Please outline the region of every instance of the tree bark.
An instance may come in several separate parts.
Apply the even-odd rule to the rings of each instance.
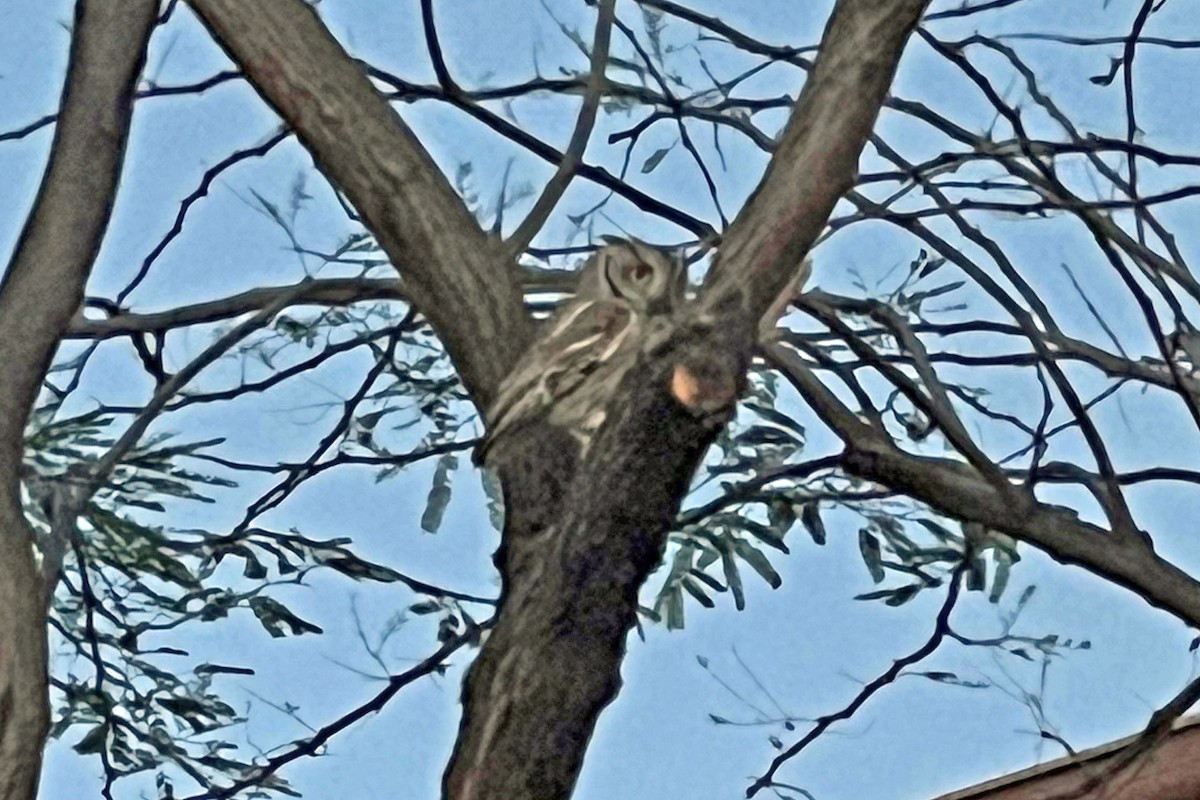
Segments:
[[[43,182],[0,285],[0,800],[31,800],[36,796],[44,739],[49,724],[45,590],[35,555],[33,535],[21,511],[19,471],[23,456],[25,425],[59,340],[82,302],[84,287],[109,219],[125,151],[136,81],[144,62],[146,47],[157,9],[157,0],[81,0],[76,7],[72,45],[58,124]]]
[[[792,382],[812,409],[841,437],[846,446],[841,462],[847,472],[918,500],[953,519],[974,522],[1036,546],[1061,563],[1080,566],[1098,576],[1133,591],[1151,605],[1164,610],[1192,626],[1200,626],[1200,582],[1158,554],[1146,537],[1122,535],[1082,520],[1074,510],[1040,501],[1027,486],[1013,484],[1004,489],[971,465],[953,459],[919,456],[901,451],[890,439],[857,418],[808,368],[782,347],[770,346],[766,349],[773,362]]]
[[[626,636],[635,622],[638,590],[661,560],[667,532],[711,434],[666,392],[673,363],[668,360],[645,360],[627,375],[606,411],[611,417],[592,443],[585,460],[575,464],[570,437],[552,429],[535,430],[522,444],[528,457],[501,471],[508,511],[501,559],[504,589],[496,622],[465,682],[459,738],[443,781],[443,797],[455,800],[486,798],[565,798],[571,795],[598,715],[618,693]]]
[[[839,0],[826,29],[818,59],[758,190],[727,232],[702,298],[658,331],[607,406],[606,422],[582,461],[562,431],[535,428],[502,470],[508,513],[499,560],[505,587],[496,622],[466,680],[460,734],[442,786],[447,800],[560,800],[572,794],[597,717],[618,692],[626,637],[636,620],[637,592],[661,559],[668,530],[714,429],[670,392],[678,371],[701,372],[731,400],[742,383],[761,318],[787,283],[839,199],[853,184],[858,160],[886,95],[905,43],[928,0]],[[522,304],[521,274],[499,244],[480,228],[420,143],[303,0],[189,0],[204,23],[264,98],[295,131],[329,179],[355,204],[404,279],[375,289],[383,296],[403,296],[430,319],[477,403],[484,408],[535,332]],[[155,0],[80,0],[63,109],[46,177],[0,292],[0,609],[0,800],[33,800],[47,723],[45,609],[30,532],[21,514],[18,476],[24,425],[58,340],[75,315],[111,209],[126,141],[133,89],[153,22]],[[1193,624],[1200,624],[1199,585],[1135,537],[1117,538],[1031,496],[1006,491],[966,464],[909,455],[875,433],[802,368],[793,377],[815,410],[846,443],[846,470],[921,499],[946,514],[1003,530],[1130,588]],[[225,314],[262,299],[250,292],[234,302],[195,308],[195,314]],[[356,287],[323,285],[313,299],[335,300]],[[149,315],[136,325],[166,324]],[[95,335],[114,335],[97,322]]]
[[[189,0],[202,21],[264,99],[290,125],[328,179],[348,198],[400,273],[415,307],[428,318],[446,347],[462,379],[478,405],[485,408],[499,383],[533,337],[533,324],[524,311],[518,271],[498,242],[482,230],[422,145],[322,23],[315,10],[300,0],[277,0],[249,3],[239,0]]]
[[[564,455],[562,436],[546,429],[534,432],[501,471],[508,513],[501,564],[505,589],[495,627],[467,677],[459,738],[442,787],[446,800],[558,800],[571,796],[598,715],[618,692],[626,637],[636,618],[637,592],[661,559],[668,530],[702,454],[715,433],[680,406],[668,389],[678,368],[701,372],[713,383],[741,383],[756,340],[759,320],[794,274],[840,196],[852,186],[859,155],[873,127],[905,43],[926,3],[922,0],[840,0],[828,24],[817,66],[803,91],[775,158],[752,200],[729,231],[700,302],[673,321],[666,342],[657,343],[609,400],[605,423],[581,464]]]
[[[466,681],[459,738],[443,784],[446,800],[558,800],[571,794],[597,717],[618,692],[625,639],[635,621],[637,592],[661,558],[667,531],[701,456],[715,432],[675,400],[668,389],[678,368],[690,369],[733,399],[755,343],[759,319],[794,273],[837,200],[852,184],[857,162],[924,0],[840,0],[829,23],[817,68],[806,86],[774,160],[754,199],[729,231],[710,287],[695,308],[686,309],[628,375],[606,409],[606,421],[581,464],[565,434],[548,428],[531,431],[520,454],[501,470],[508,514],[499,557],[505,587],[496,623]],[[327,176],[356,206],[404,278],[414,304],[436,328],[478,405],[483,407],[532,336],[514,270],[466,212],[419,143],[321,24],[315,12],[297,0],[247,4],[233,0],[190,0],[206,25],[267,101],[290,123]]]
[[[858,160],[886,98],[903,48],[929,0],[839,0],[823,34],[818,55],[761,183],[723,237],[719,256],[704,289],[704,301],[713,308],[739,292],[745,292],[749,318],[759,319],[782,290],[825,225],[837,201],[851,189],[857,177]]]

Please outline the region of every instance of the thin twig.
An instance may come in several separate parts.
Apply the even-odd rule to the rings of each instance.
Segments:
[[[569,186],[580,164],[594,128],[600,101],[607,83],[605,75],[615,12],[615,0],[600,0],[590,62],[590,69],[583,100],[572,135],[555,172],[528,214],[505,244],[507,258],[514,260],[525,250],[542,227]]]
[[[896,680],[905,669],[925,659],[935,651],[950,632],[949,619],[960,595],[961,579],[972,560],[965,554],[963,560],[957,565],[948,581],[947,596],[936,618],[933,632],[924,644],[909,654],[895,660],[889,668],[863,687],[853,699],[840,710],[818,718],[807,734],[776,757],[766,772],[747,789],[746,797],[752,797],[762,789],[771,785],[774,775],[782,765],[805,749],[835,723],[851,718],[873,695]]]

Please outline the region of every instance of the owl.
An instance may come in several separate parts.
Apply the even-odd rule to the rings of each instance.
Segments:
[[[575,297],[561,306],[545,324],[542,333],[499,387],[498,394],[486,413],[488,430],[473,459],[483,465],[508,435],[539,419],[570,432],[584,448],[604,418],[604,403],[635,358],[640,334],[648,317],[670,313],[682,303],[686,282],[686,269],[682,259],[637,241],[611,241],[590,258],[581,272]]]

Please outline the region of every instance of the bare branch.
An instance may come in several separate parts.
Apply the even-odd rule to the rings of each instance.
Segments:
[[[254,158],[264,156],[281,143],[290,137],[290,132],[285,129],[273,134],[260,144],[236,151],[206,170],[195,190],[182,200],[173,225],[145,257],[134,276],[117,296],[116,302],[120,304],[138,287],[148,274],[153,264],[172,241],[182,233],[184,223],[192,206],[207,194],[214,181],[228,170],[242,162]]]
[[[438,331],[471,393],[484,406],[532,336],[532,323],[522,307],[520,293],[511,264],[477,224],[410,129],[400,119],[321,22],[315,10],[300,0],[249,5],[235,0],[192,0],[191,4],[210,31],[259,92],[285,120],[311,152],[324,173],[358,210],[406,281],[414,303]]]
[[[563,160],[563,153],[525,130],[479,104],[476,99],[496,98],[496,93],[488,91],[447,93],[439,89],[424,89],[375,67],[368,67],[368,76],[398,88],[397,99],[408,99],[413,96],[443,99],[470,115],[484,125],[549,163],[558,164]],[[604,168],[581,162],[576,166],[576,174],[613,192],[647,213],[651,213],[704,239],[716,239],[716,233],[710,225],[630,185]],[[540,88],[573,88],[575,83],[538,80],[525,86],[511,87],[502,91],[498,96],[503,97]]]
[[[373,300],[407,302],[411,300],[404,281],[398,279],[368,278],[332,278],[310,280],[291,285],[260,287],[223,298],[157,312],[137,313],[120,311],[118,306],[110,301],[88,300],[89,304],[111,311],[112,315],[102,319],[93,319],[77,315],[65,333],[66,338],[102,339],[139,333],[157,333],[187,326],[215,322],[258,311],[287,295],[289,305],[316,305],[343,306]],[[522,267],[518,271],[523,292],[564,292],[574,289],[576,272]]]
[[[593,41],[589,75],[583,100],[573,132],[556,171],[526,217],[506,243],[508,257],[514,259],[522,253],[542,227],[568,187],[583,157],[594,126],[601,97],[606,83],[605,72],[614,17],[615,0],[601,0],[598,7],[597,22]]]
[[[910,653],[893,661],[889,668],[864,686],[842,709],[818,718],[806,735],[774,758],[768,770],[747,789],[746,797],[753,797],[761,790],[772,785],[774,776],[782,765],[805,749],[835,723],[851,718],[870,698],[899,678],[904,670],[920,662],[934,653],[951,631],[949,621],[960,595],[962,578],[970,563],[970,557],[964,556],[949,578],[947,595],[935,620],[934,630],[922,645]]]
[[[744,293],[744,312],[756,323],[800,265],[805,252],[821,232],[836,202],[852,187],[861,151],[870,135],[908,37],[927,4],[926,0],[842,0],[836,7],[824,34],[817,63],[804,87],[763,180],[727,232],[702,297],[708,307],[714,308],[724,300]]]
[[[156,390],[151,400],[135,418],[121,436],[96,463],[88,476],[91,484],[88,488],[92,491],[105,481],[117,464],[137,442],[166,406],[169,400],[200,372],[219,358],[232,347],[247,336],[270,322],[272,318],[293,300],[293,296],[285,293],[277,297],[275,301],[221,336],[184,367],[175,373]],[[305,284],[299,284],[294,290],[294,294],[298,294],[305,288]]]
[[[286,765],[300,758],[319,754],[330,739],[367,716],[380,710],[403,688],[420,678],[434,673],[441,674],[445,669],[447,658],[465,645],[477,642],[480,632],[491,626],[488,621],[472,627],[462,634],[449,639],[435,652],[418,664],[405,672],[390,677],[386,687],[365,703],[316,731],[314,735],[282,753],[269,759],[251,775],[236,781],[228,786],[191,796],[183,800],[219,800],[232,797],[245,789],[261,785]]]
[[[1155,553],[1147,538],[1119,535],[1083,521],[1070,509],[1038,501],[1030,489],[1014,484],[1011,491],[1003,491],[969,465],[953,460],[913,455],[901,451],[887,437],[863,424],[858,417],[817,380],[803,362],[782,345],[768,345],[767,352],[813,409],[847,445],[842,464],[847,472],[909,496],[954,519],[976,522],[1037,546],[1057,561],[1082,567],[1099,576],[1131,590],[1150,603],[1193,625],[1200,625],[1200,582]]]

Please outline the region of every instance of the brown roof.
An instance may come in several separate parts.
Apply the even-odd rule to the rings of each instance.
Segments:
[[[1108,783],[1084,794],[1081,790],[1093,776],[1102,775],[1118,751],[1137,740],[1137,734],[1084,751],[1072,757],[1065,757],[939,797],[934,800],[1102,800],[1200,800],[1200,715],[1179,720],[1164,740]]]

